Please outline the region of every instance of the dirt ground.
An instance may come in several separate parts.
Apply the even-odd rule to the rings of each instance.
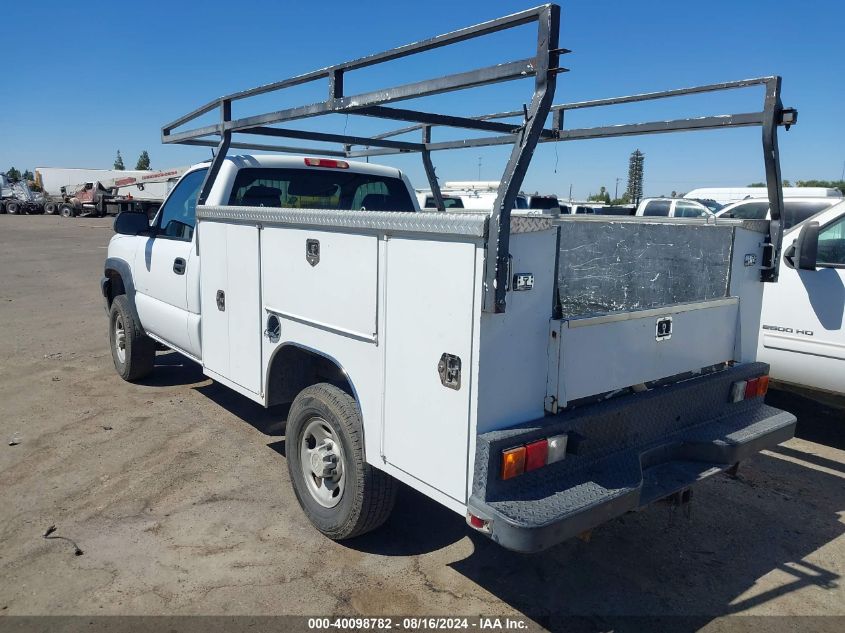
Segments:
[[[600,624],[631,616],[692,617],[685,629],[718,624],[720,615],[845,615],[845,411],[786,392],[772,391],[770,401],[799,415],[799,437],[742,465],[738,479],[717,475],[696,487],[690,519],[661,505],[620,518],[595,531],[590,541],[572,540],[538,556],[511,554],[468,529],[462,518],[408,489],[401,490],[395,514],[380,531],[340,545],[327,540],[311,527],[297,505],[288,478],[279,424],[286,411],[266,410],[204,377],[198,367],[174,353],[159,353],[154,377],[138,385],[122,382],[113,369],[99,284],[111,220],[2,216],[0,229],[0,614],[209,614],[516,615],[549,627],[572,615]],[[76,557],[70,541],[41,538],[51,524],[57,535],[73,539],[85,554]]]

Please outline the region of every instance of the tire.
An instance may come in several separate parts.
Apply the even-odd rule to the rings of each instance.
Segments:
[[[396,494],[396,482],[392,477],[365,462],[362,423],[358,405],[350,395],[333,385],[324,382],[308,387],[298,394],[289,411],[285,443],[288,469],[297,499],[310,522],[323,534],[333,540],[349,539],[373,530],[385,523],[393,508]],[[321,447],[323,452],[317,453],[316,463],[322,468],[331,468],[333,464],[337,465],[331,477],[317,478],[312,467],[314,452]],[[336,496],[328,495],[327,490],[340,489]],[[319,436],[320,430],[330,432],[324,436]]]
[[[110,311],[109,326],[109,334],[110,346],[116,371],[126,381],[133,381],[138,380],[150,374],[153,370],[155,354],[155,342],[141,332],[140,326],[135,319],[132,312],[126,295],[119,295],[114,298]]]
[[[1,201],[0,202],[0,214],[6,214],[6,207],[5,202]]]
[[[68,218],[76,216],[76,212],[72,205],[67,203],[65,203],[59,206],[59,212],[62,217]]]
[[[53,215],[57,214],[58,210],[56,203],[52,202],[45,202],[44,205],[44,213],[48,215]]]
[[[19,214],[21,209],[20,205],[18,202],[10,200],[6,204],[6,212],[9,214]]]

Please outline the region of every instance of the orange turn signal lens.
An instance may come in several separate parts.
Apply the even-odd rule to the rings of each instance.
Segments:
[[[757,390],[757,396],[765,396],[767,392],[769,385],[769,380],[770,380],[768,375],[763,375],[758,379]]]
[[[506,480],[522,474],[525,472],[526,448],[523,446],[502,450],[501,475],[501,479]]]

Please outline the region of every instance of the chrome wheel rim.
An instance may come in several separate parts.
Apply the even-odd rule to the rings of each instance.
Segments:
[[[308,420],[300,442],[300,465],[309,493],[322,506],[328,508],[336,506],[341,500],[345,487],[345,474],[343,450],[339,440],[331,426],[323,418],[315,417]]]
[[[126,353],[125,344],[126,346],[126,340],[125,329],[123,323],[122,318],[119,314],[115,320],[114,330],[115,332],[115,348],[118,359],[120,363],[125,363]]]

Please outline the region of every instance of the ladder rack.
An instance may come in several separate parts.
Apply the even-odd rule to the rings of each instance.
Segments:
[[[776,128],[797,123],[797,110],[783,108],[780,98],[781,78],[772,76],[559,105],[552,105],[558,74],[568,70],[559,66],[560,56],[571,51],[559,47],[560,8],[554,4],[547,4],[407,45],[218,98],[162,127],[161,142],[217,148],[197,203],[204,204],[229,148],[356,158],[419,152],[437,209],[445,209],[431,156],[432,151],[500,145],[513,146],[502,176],[489,223],[483,309],[492,312],[505,312],[511,213],[537,143],[749,126],[762,127],[764,160],[771,211],[770,237],[762,275],[763,281],[776,281],[782,234],[782,190]],[[343,91],[346,73],[530,24],[536,24],[536,53],[533,57],[349,96]],[[564,128],[565,111],[759,86],[766,87],[761,111],[577,129]],[[535,78],[531,101],[518,110],[483,115],[462,116],[395,107],[393,103],[530,77]],[[327,80],[327,100],[232,120],[232,102],[321,80]],[[338,112],[412,124],[370,137],[303,130],[278,125]],[[491,135],[436,142],[432,141],[432,128],[441,127],[487,132]],[[335,150],[253,142],[255,136],[338,144]],[[180,131],[184,125],[215,110],[219,111],[218,123]],[[416,131],[420,136],[418,142],[396,138]]]

